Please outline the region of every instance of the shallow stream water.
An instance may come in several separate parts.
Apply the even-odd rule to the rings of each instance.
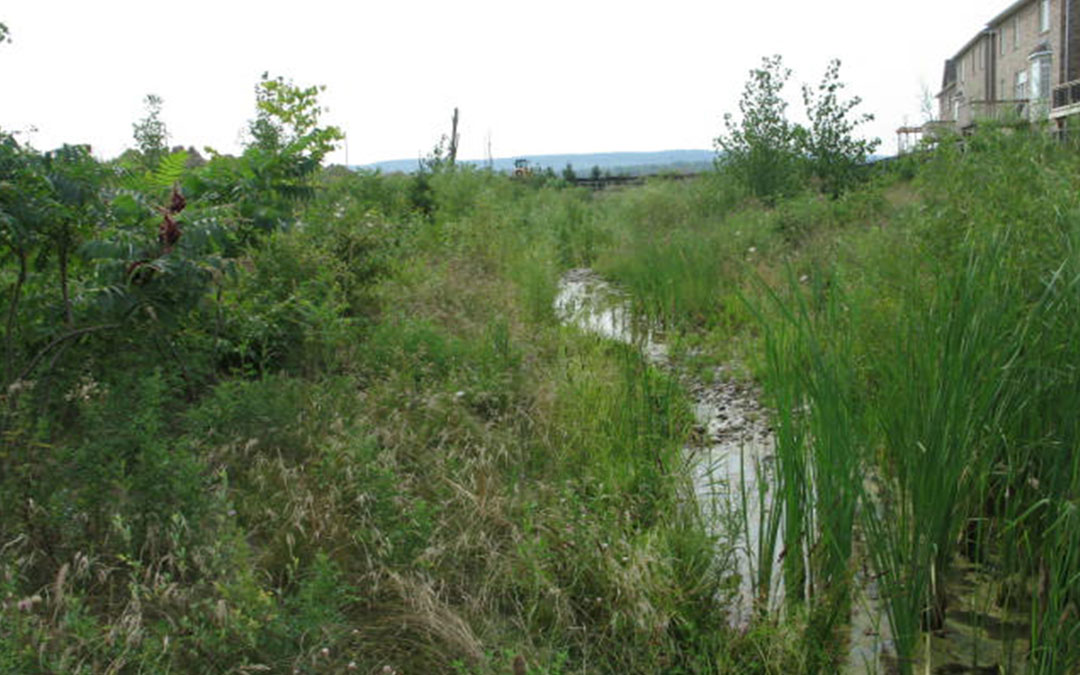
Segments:
[[[772,464],[773,438],[766,417],[753,391],[726,379],[723,373],[717,373],[713,383],[707,384],[682,374],[680,379],[691,395],[697,427],[693,444],[685,448],[685,457],[692,475],[696,497],[723,548],[734,553],[733,565],[738,576],[737,604],[730,611],[730,622],[736,626],[747,626],[755,609],[752,579],[759,575],[762,563],[759,559],[760,541],[756,525],[763,507],[770,508],[769,492],[759,493],[760,479]],[[566,273],[560,282],[554,309],[561,320],[582,330],[624,343],[638,346],[650,364],[672,371],[676,370],[670,359],[668,346],[653,331],[633,320],[626,296],[588,269],[575,269]],[[779,566],[771,565],[773,579],[770,606],[776,608],[780,599]],[[750,527],[740,527],[739,523],[756,524]]]
[[[782,612],[783,589],[777,552],[763,546],[758,523],[773,506],[768,477],[774,463],[774,438],[757,392],[727,376],[721,368],[708,384],[681,372],[670,357],[669,349],[659,334],[633,317],[628,297],[589,269],[577,269],[567,272],[560,281],[554,309],[562,322],[580,330],[637,347],[651,364],[676,374],[692,398],[697,429],[692,444],[683,449],[697,501],[719,542],[719,555],[733,555],[729,562],[737,575],[737,590],[728,616],[733,627],[746,627],[756,611]],[[950,584],[950,613],[944,630],[927,637],[916,672],[953,673],[1025,672],[1019,655],[1027,648],[1022,638],[1027,626],[1022,616],[997,610],[990,598],[994,588],[972,567],[959,565]],[[848,633],[848,657],[843,673],[897,673],[884,606],[874,573],[865,564],[856,575],[856,590]],[[768,578],[768,598],[755,599],[755,581]]]

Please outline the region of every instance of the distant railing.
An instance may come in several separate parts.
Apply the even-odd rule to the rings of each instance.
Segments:
[[[963,128],[980,121],[1004,121],[1028,119],[1033,110],[1030,99],[1006,99],[1004,100],[972,100],[962,110],[961,118],[959,126]]]
[[[1080,103],[1080,80],[1075,80],[1070,82],[1064,83],[1053,88],[1052,97],[1052,108],[1057,109]]]
[[[924,123],[922,127],[924,135],[935,137],[947,134],[949,132],[955,132],[956,126],[955,121],[945,120],[932,120]]]
[[[611,187],[619,187],[645,184],[647,179],[675,180],[686,180],[695,178],[702,174],[698,172],[683,173],[679,172],[664,172],[653,174],[625,175],[602,176],[598,178],[588,177],[579,177],[574,179],[574,185],[591,188],[595,190],[605,189]]]

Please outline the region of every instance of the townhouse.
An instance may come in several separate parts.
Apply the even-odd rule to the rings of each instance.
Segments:
[[[941,91],[938,95],[938,124],[966,132],[982,120],[1013,120],[1050,121],[1053,128],[1064,129],[1070,118],[1080,112],[1080,0],[1019,0],[993,18],[952,57],[945,62]]]

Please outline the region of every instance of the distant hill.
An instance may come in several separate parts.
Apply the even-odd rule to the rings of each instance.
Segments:
[[[494,159],[492,163],[494,171],[512,171],[515,159],[526,159],[534,170],[551,168],[560,174],[569,163],[579,176],[587,176],[595,166],[606,173],[635,175],[669,170],[685,172],[694,172],[711,168],[715,152],[708,150],[669,150],[652,152],[626,152],[534,155]],[[378,169],[386,173],[401,172],[412,173],[418,169],[418,159],[384,161],[366,165],[351,167],[355,169]],[[459,163],[487,167],[487,160],[459,160]]]

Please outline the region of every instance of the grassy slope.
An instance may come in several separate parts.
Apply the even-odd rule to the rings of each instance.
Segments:
[[[252,344],[235,372],[185,405],[181,375],[165,363],[147,370],[136,351],[101,354],[101,365],[132,359],[127,369],[97,368],[77,396],[64,398],[72,422],[53,429],[28,410],[9,412],[2,528],[0,671],[21,672],[445,672],[505,673],[520,659],[532,673],[717,672],[756,662],[776,631],[738,635],[728,630],[712,543],[691,507],[678,453],[691,424],[686,403],[674,384],[631,351],[559,326],[551,310],[558,276],[567,266],[588,264],[604,243],[588,192],[541,190],[477,172],[431,178],[432,217],[426,219],[401,208],[414,185],[395,178],[345,178],[308,209],[304,228],[270,237],[235,271],[222,292],[217,320]],[[193,364],[203,347],[195,330],[177,341]],[[760,671],[800,658],[783,647]]]
[[[82,390],[68,431],[45,437],[33,415],[17,416],[2,460],[27,472],[3,477],[12,496],[33,481],[36,499],[5,502],[0,559],[0,669],[15,672],[251,672],[258,666],[303,672],[508,672],[520,658],[531,672],[815,672],[844,614],[854,504],[869,497],[851,483],[851,454],[881,471],[901,510],[878,535],[879,567],[918,589],[909,608],[896,602],[891,619],[910,642],[933,593],[927,574],[971,521],[975,547],[1002,569],[1001,588],[1031,607],[1042,673],[1075,668],[1076,558],[1075,378],[1075,161],[1053,150],[1003,135],[964,155],[947,152],[920,167],[915,182],[889,177],[834,202],[806,195],[763,210],[720,177],[603,194],[540,189],[473,172],[435,176],[420,200],[414,184],[396,177],[345,179],[309,210],[307,228],[275,236],[240,272],[227,294],[242,334],[265,346],[246,376],[224,380],[189,406],[178,402],[179,377],[167,368],[125,374],[137,396],[116,396],[120,383]],[[808,413],[787,417],[792,442],[781,446],[782,476],[850,488],[833,516],[790,528],[786,545],[815,553],[785,556],[788,579],[813,577],[817,593],[739,634],[727,628],[722,598],[727,570],[717,569],[710,539],[690,509],[677,455],[692,423],[681,391],[630,351],[559,326],[550,309],[562,269],[592,265],[630,291],[640,311],[663,323],[683,360],[704,366],[734,360],[765,383],[772,405]],[[921,498],[913,486],[933,472],[955,493],[945,505]],[[99,476],[115,456],[139,456],[141,464]],[[784,503],[805,513],[807,493],[792,487]],[[921,464],[908,461],[919,446],[938,453]],[[409,204],[429,204],[431,218],[409,214]],[[1019,173],[1029,191],[1012,190]],[[924,529],[937,539],[910,539]],[[83,495],[82,485],[109,486]]]

